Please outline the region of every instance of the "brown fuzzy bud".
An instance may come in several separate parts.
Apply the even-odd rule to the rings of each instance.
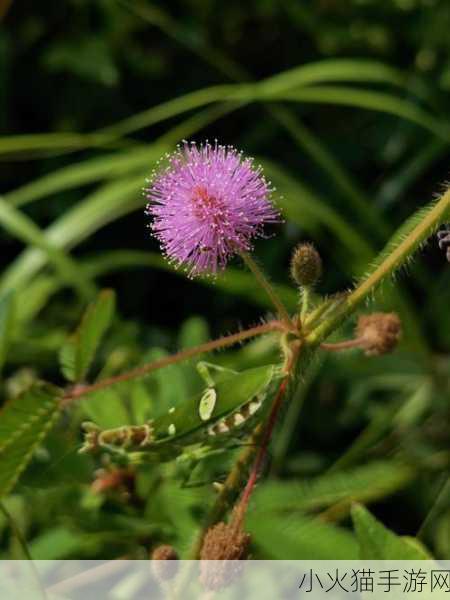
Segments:
[[[248,556],[248,550],[251,538],[249,534],[245,533],[241,528],[232,523],[228,525],[221,521],[209,529],[206,533],[200,555],[201,562],[200,569],[200,580],[204,587],[209,590],[217,590],[223,588],[235,578],[239,573],[241,569],[237,563],[228,561],[244,561]]]
[[[135,487],[135,473],[129,468],[114,468],[110,469],[99,469],[95,474],[96,476],[91,485],[91,491],[96,494],[103,494],[110,491],[119,491],[124,497],[128,497],[134,493]]]
[[[401,321],[396,313],[374,313],[370,315],[361,316],[358,321],[356,332],[357,337],[362,339],[362,345],[365,350],[365,354],[369,356],[375,356],[384,354],[392,351],[397,344],[401,334]]]
[[[176,574],[178,570],[178,563],[172,561],[178,561],[179,558],[177,553],[172,546],[165,544],[155,548],[151,555],[151,560],[156,562],[152,564],[154,575],[161,581],[171,580]]]
[[[294,251],[292,256],[290,269],[291,275],[295,282],[300,286],[308,287],[314,285],[318,280],[322,273],[322,261],[318,252],[312,244],[308,243],[304,243],[297,246]]]

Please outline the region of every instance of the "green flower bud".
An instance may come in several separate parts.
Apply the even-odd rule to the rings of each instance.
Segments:
[[[312,244],[308,243],[302,243],[297,246],[294,251],[292,256],[290,269],[292,278],[300,286],[305,287],[309,287],[314,285],[320,277],[322,273],[322,261],[318,252]]]

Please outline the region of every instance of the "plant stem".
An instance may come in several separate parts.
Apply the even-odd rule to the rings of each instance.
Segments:
[[[251,471],[246,485],[243,492],[242,497],[236,510],[237,518],[242,521],[249,503],[251,495],[253,491],[258,478],[268,450],[268,448],[277,419],[286,391],[291,375],[287,375],[282,381],[279,388],[271,409],[267,422],[263,430],[261,442]],[[240,522],[235,525],[240,525]]]
[[[338,352],[344,350],[362,347],[366,342],[365,338],[361,337],[336,343],[322,343],[320,346],[321,349],[328,351],[334,352]]]
[[[292,329],[293,325],[288,313],[284,305],[261,269],[249,254],[243,251],[240,255],[245,263],[256,279],[259,285],[262,287],[269,297],[272,303],[276,309],[280,319],[282,320],[289,329]]]
[[[433,206],[429,209],[427,213],[405,238],[392,250],[376,269],[357,286],[345,299],[341,306],[331,315],[307,336],[306,341],[311,346],[317,345],[331,333],[373,292],[383,279],[389,276],[405,263],[414,252],[440,224],[444,222],[450,214],[450,187]]]
[[[267,422],[261,422],[254,428],[248,445],[241,453],[232,468],[204,524],[200,533],[189,554],[189,559],[199,559],[204,538],[209,528],[222,519],[234,500],[239,494],[240,487],[244,479],[245,471],[255,457],[254,462],[241,499],[234,512],[233,523],[238,528],[244,516],[249,501],[267,452],[269,444],[290,378],[292,370],[295,365],[300,348],[299,345],[292,354],[287,370],[287,374],[282,380],[275,398],[272,404]]]
[[[239,455],[227,477],[220,491],[212,508],[207,516],[200,533],[189,553],[188,559],[197,559],[199,558],[205,535],[210,527],[222,519],[224,515],[238,495],[248,467],[256,453],[258,448],[258,444],[264,429],[263,423],[259,423],[255,428],[249,440],[244,449]]]
[[[310,303],[311,289],[309,286],[304,286],[302,290],[301,299],[301,310],[300,314],[302,325],[308,312],[309,304]]]
[[[65,394],[62,400],[65,405],[76,399],[87,394],[109,387],[116,384],[143,376],[158,369],[163,368],[204,353],[220,348],[228,347],[252,337],[275,331],[285,331],[283,324],[279,321],[274,320],[246,330],[208,342],[198,346],[181,351],[173,355],[136,368],[122,374],[108,378],[102,380],[90,385],[80,385],[73,388]]]

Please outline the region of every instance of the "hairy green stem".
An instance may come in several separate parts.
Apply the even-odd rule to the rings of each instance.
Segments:
[[[320,348],[327,351],[336,352],[361,347],[365,344],[366,340],[363,337],[357,338],[335,343],[321,343]]]
[[[301,299],[301,309],[300,314],[301,322],[303,323],[308,313],[311,295],[311,289],[309,286],[305,286],[302,288]]]
[[[254,276],[258,283],[268,296],[276,309],[280,319],[284,322],[288,329],[292,329],[293,325],[288,313],[284,305],[263,272],[250,255],[246,252],[241,252],[240,255],[247,266]]]
[[[433,232],[442,223],[450,216],[450,187],[434,205],[430,208],[419,222],[392,250],[373,272],[368,276],[347,296],[342,304],[325,320],[307,336],[306,341],[309,345],[317,346],[330,334],[349,316],[353,313],[356,309],[377,287],[384,279],[391,275],[407,261],[420,246]]]

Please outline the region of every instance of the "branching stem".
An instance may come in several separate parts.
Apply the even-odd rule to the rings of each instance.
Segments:
[[[313,346],[317,345],[338,327],[340,323],[347,319],[368,296],[373,293],[379,284],[403,265],[438,226],[449,218],[450,212],[450,187],[420,221],[416,226],[387,256],[383,262],[350,293],[339,308],[307,336],[306,342]]]
[[[198,559],[201,551],[203,540],[209,528],[221,519],[239,494],[241,486],[245,480],[246,471],[253,462],[242,497],[233,514],[233,525],[238,528],[243,520],[250,498],[263,464],[277,419],[280,411],[292,372],[297,360],[300,349],[299,343],[292,353],[287,370],[287,374],[282,380],[275,398],[272,404],[269,416],[266,422],[261,422],[254,428],[248,444],[238,457],[226,479],[213,507],[209,513],[200,533],[189,554],[189,559]]]

